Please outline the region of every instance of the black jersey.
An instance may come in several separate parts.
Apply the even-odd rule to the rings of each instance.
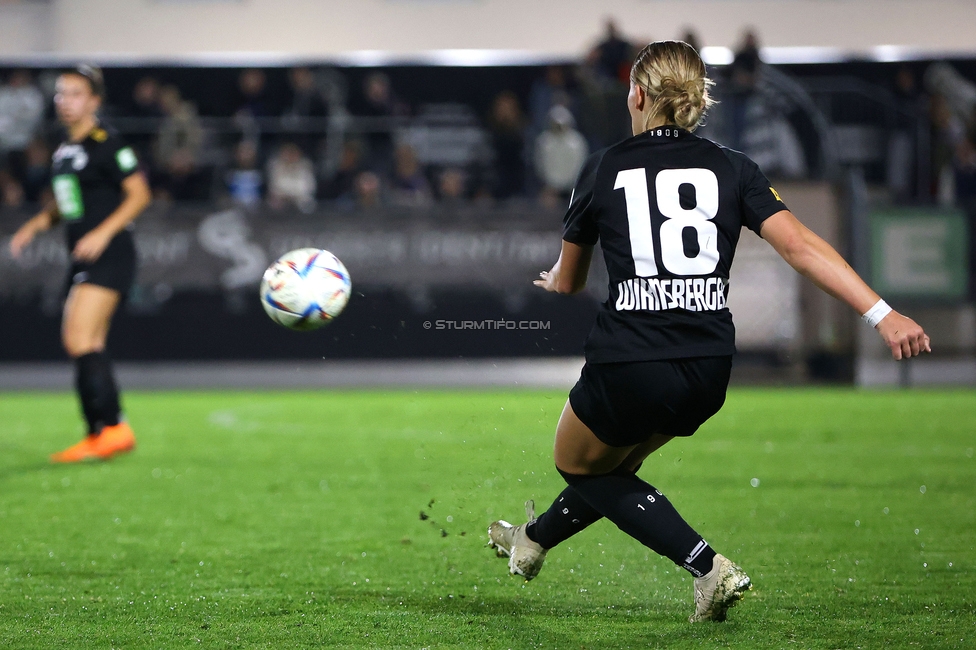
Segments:
[[[588,362],[622,362],[727,355],[734,353],[734,328],[727,302],[730,269],[742,225],[758,233],[763,220],[786,208],[757,165],[744,155],[675,127],[663,127],[650,130],[590,156],[582,169],[565,216],[563,240],[582,245],[601,244],[609,276],[609,298],[600,311],[585,347]]]
[[[132,148],[126,145],[119,136],[97,126],[80,142],[63,142],[52,156],[52,185],[60,216],[66,222],[69,247],[73,248],[75,244],[82,236],[96,227],[117,209],[122,200],[122,181],[138,170],[138,160]]]

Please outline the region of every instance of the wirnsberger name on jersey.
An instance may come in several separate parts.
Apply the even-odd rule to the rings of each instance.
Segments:
[[[659,311],[677,308],[698,312],[722,310],[726,307],[728,280],[720,277],[663,279],[637,277],[618,283],[617,288],[618,296],[614,306],[617,311],[631,311],[636,310]]]

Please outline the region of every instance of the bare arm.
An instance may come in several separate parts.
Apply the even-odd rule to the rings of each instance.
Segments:
[[[23,251],[27,247],[37,234],[51,229],[60,219],[56,204],[52,199],[44,206],[40,212],[21,226],[11,238],[10,247],[11,253],[14,258],[19,258]]]
[[[834,297],[847,303],[860,315],[868,311],[880,298],[830,245],[799,222],[791,212],[783,210],[768,218],[761,226],[761,236],[768,241],[790,266],[815,283],[818,287]],[[929,337],[924,332],[914,321],[892,310],[876,327],[896,360],[918,355],[922,351],[931,352]]]
[[[151,192],[145,177],[142,173],[134,173],[122,180],[123,200],[112,214],[107,217],[104,221],[78,241],[72,253],[76,259],[91,262],[97,260],[114,237],[136,219],[148,206],[151,201]]]
[[[536,286],[542,287],[547,291],[563,294],[575,294],[582,290],[585,286],[593,251],[593,246],[583,246],[563,240],[560,255],[557,261],[550,271],[544,271],[540,273],[540,279],[533,282]]]

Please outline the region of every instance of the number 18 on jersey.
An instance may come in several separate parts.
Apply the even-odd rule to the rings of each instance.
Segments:
[[[718,179],[713,171],[701,168],[659,170],[655,177],[655,194],[658,212],[665,218],[659,229],[660,262],[665,270],[676,276],[708,275],[714,273],[719,261],[717,228],[712,220],[718,213]],[[632,257],[637,277],[620,283],[615,308],[619,310],[649,309],[656,310],[680,307],[693,311],[715,310],[725,308],[725,282],[720,278],[657,279],[659,274],[649,200],[647,172],[643,167],[618,171],[613,189],[624,191]]]

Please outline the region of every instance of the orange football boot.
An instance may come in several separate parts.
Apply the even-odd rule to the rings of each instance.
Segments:
[[[99,435],[91,439],[91,452],[94,457],[106,460],[117,454],[133,450],[135,446],[135,438],[134,433],[126,421],[118,424],[104,427]]]
[[[52,463],[71,463],[80,462],[98,457],[94,454],[93,443],[97,436],[88,435],[80,442],[62,451],[53,454],[49,457]]]

